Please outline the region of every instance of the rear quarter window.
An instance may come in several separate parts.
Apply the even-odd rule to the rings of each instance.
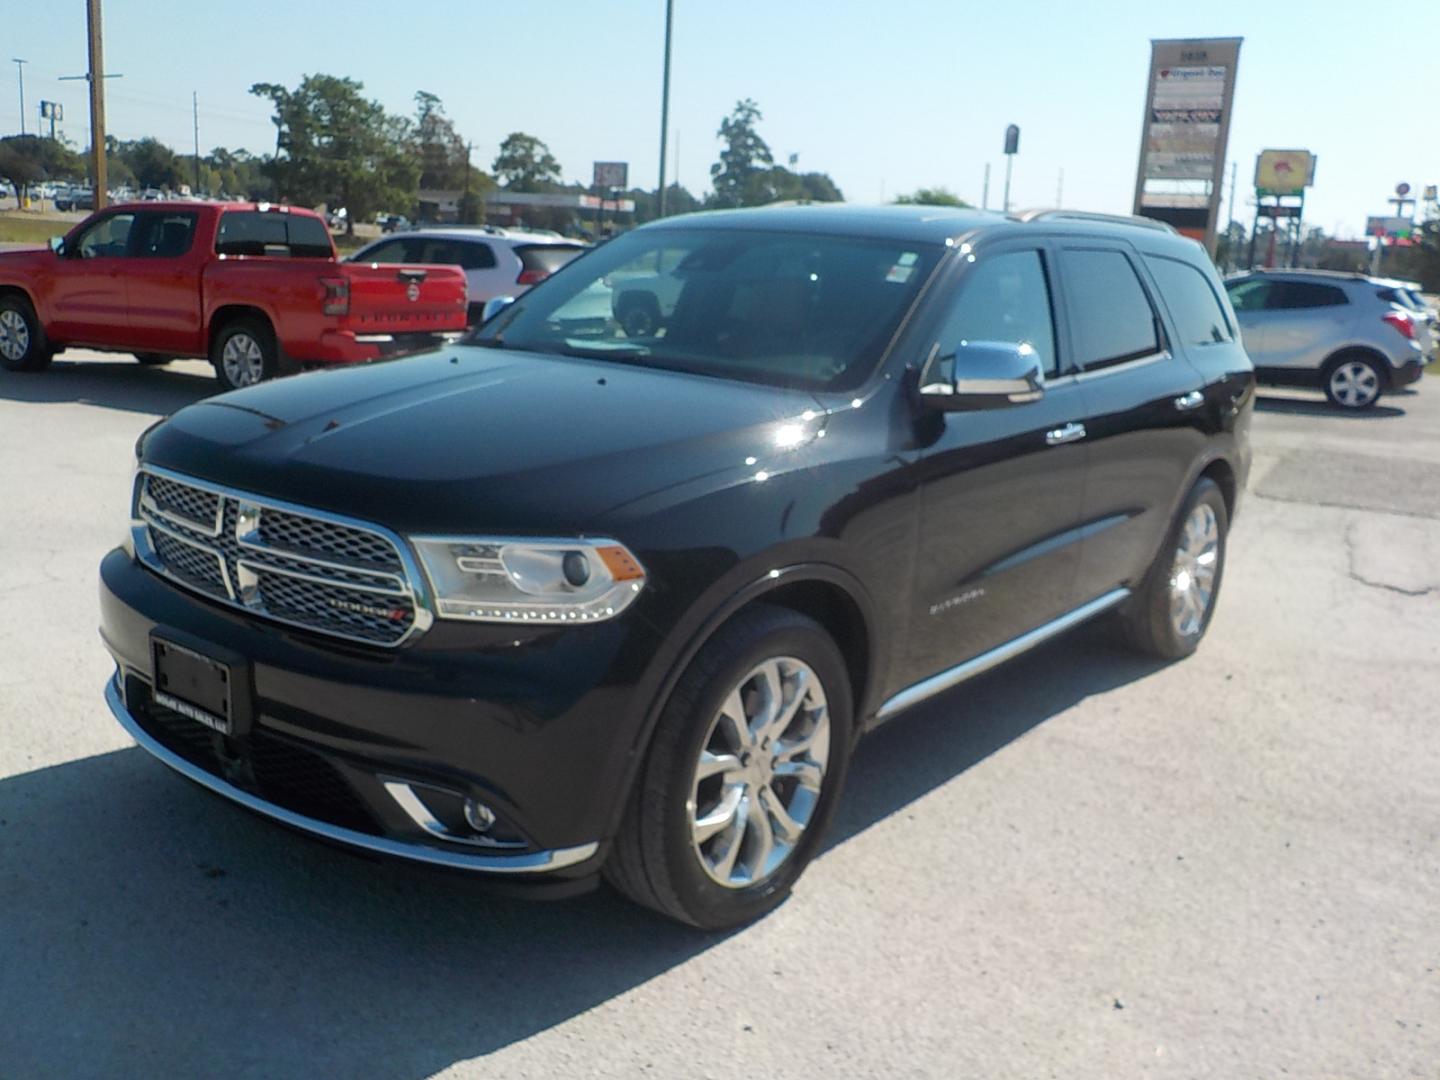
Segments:
[[[225,255],[271,256],[305,258],[331,258],[332,250],[328,233],[323,223],[317,217],[274,211],[233,211],[222,214],[215,245],[216,254]]]
[[[1070,318],[1075,358],[1081,368],[1091,370],[1153,355],[1161,350],[1158,322],[1145,289],[1128,257],[1122,251],[1098,249],[1067,249],[1061,252],[1061,267]]]
[[[1233,341],[1233,331],[1219,298],[1207,276],[1200,269],[1185,262],[1161,256],[1146,255],[1145,261],[1160,290],[1164,302],[1171,314],[1181,343],[1186,346],[1199,346]]]
[[[551,244],[522,246],[515,249],[525,270],[541,271],[547,274],[553,273],[578,256],[585,249],[580,245]]]

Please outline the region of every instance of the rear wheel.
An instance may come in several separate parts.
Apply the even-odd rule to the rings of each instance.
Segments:
[[[815,621],[789,609],[759,605],[741,614],[702,648],[678,682],[662,714],[605,872],[611,883],[630,898],[683,922],[711,930],[751,921],[780,904],[820,845],[843,786],[852,744],[852,700],[847,670],[835,643]]]
[[[10,294],[0,297],[0,367],[12,372],[38,372],[48,367],[53,357],[42,326],[30,302],[22,296]]]
[[[274,377],[278,371],[278,351],[271,328],[263,320],[246,318],[227,323],[215,336],[211,350],[211,359],[218,381],[228,390],[243,388]]]
[[[1338,356],[1327,365],[1325,377],[1325,389],[1327,397],[1334,405],[1347,410],[1361,410],[1374,405],[1383,392],[1383,377],[1378,364],[1368,357],[1356,354]]]
[[[1223,574],[1229,516],[1219,486],[1204,477],[1193,488],[1170,531],[1160,553],[1136,593],[1120,611],[1120,621],[1127,640],[1139,651],[1167,660],[1180,659],[1194,652],[1206,632],[1217,600]]]

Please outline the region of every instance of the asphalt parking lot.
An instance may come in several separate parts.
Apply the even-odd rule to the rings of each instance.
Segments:
[[[203,363],[144,369],[126,359],[64,354],[46,376],[0,375],[0,923],[0,1075],[494,1076],[1353,1077],[1440,1077],[1440,386],[1431,381],[1358,417],[1336,414],[1317,395],[1265,393],[1254,421],[1255,466],[1235,529],[1218,615],[1198,656],[1171,667],[1134,659],[1092,625],[922,707],[863,745],[832,841],[786,906],[759,924],[730,935],[703,935],[661,922],[605,893],[552,905],[495,899],[465,879],[374,864],[284,832],[183,782],[129,743],[100,700],[110,665],[96,634],[96,564],[123,533],[134,438],[153,419],[215,390]]]

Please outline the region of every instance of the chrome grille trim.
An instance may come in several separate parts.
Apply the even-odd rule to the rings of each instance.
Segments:
[[[176,584],[211,600],[272,621],[331,637],[392,649],[427,631],[433,622],[433,603],[426,580],[403,538],[379,525],[256,495],[152,466],[138,468],[132,498],[132,539],[139,562]],[[291,581],[285,612],[268,608],[262,578]],[[309,542],[272,546],[262,538],[267,514],[287,524],[281,531]],[[196,573],[190,555],[215,559],[223,592]],[[186,550],[171,566],[153,538],[158,535]],[[196,513],[198,507],[207,513],[206,521],[167,511],[167,505]],[[216,498],[214,525],[209,522],[207,496]],[[403,612],[404,620],[390,617]]]

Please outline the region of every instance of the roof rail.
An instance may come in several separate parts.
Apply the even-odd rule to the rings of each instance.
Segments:
[[[1017,220],[1024,222],[1039,220],[1076,220],[1138,226],[1177,234],[1177,229],[1167,223],[1153,219],[1135,215],[1125,215],[1051,208],[1021,211],[1011,215]]]

